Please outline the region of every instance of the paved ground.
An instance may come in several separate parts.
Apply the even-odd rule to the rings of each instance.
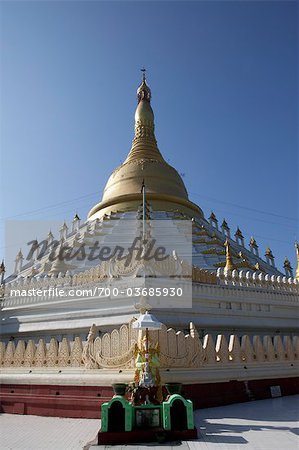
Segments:
[[[299,429],[298,425],[299,415],[299,395],[259,401],[258,401],[196,411],[196,422],[202,436],[202,441],[197,443],[189,443],[190,449],[207,450],[242,450],[299,450]]]
[[[86,444],[94,440],[100,427],[100,420],[92,419],[73,419],[22,415],[0,414],[0,450],[82,450]]]
[[[190,450],[299,450],[299,427],[298,423],[299,415],[299,396],[290,396],[281,398],[231,405],[223,407],[197,410],[195,416],[197,427],[200,433],[199,441],[179,442],[165,445],[145,444],[114,446],[102,446],[90,445],[94,439],[100,426],[100,420],[67,419],[1,414],[0,419],[0,450],[88,450],[105,449],[142,450],[148,447],[155,447],[155,450],[161,449]]]

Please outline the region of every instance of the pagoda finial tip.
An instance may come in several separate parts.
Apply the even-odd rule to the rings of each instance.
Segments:
[[[137,93],[138,103],[142,100],[147,100],[149,103],[151,99],[151,91],[146,81],[146,70],[147,69],[143,68],[141,69],[140,69],[142,73],[142,81],[140,85],[137,90]]]
[[[145,82],[146,80],[146,70],[144,67],[141,69],[140,70],[142,73],[142,81]]]

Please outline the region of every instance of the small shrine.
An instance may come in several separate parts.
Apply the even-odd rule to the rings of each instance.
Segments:
[[[117,383],[113,385],[114,395],[110,401],[102,404],[101,413],[102,421],[101,430],[98,435],[98,444],[118,444],[132,442],[148,442],[152,441],[163,442],[184,439],[197,439],[197,431],[194,425],[192,401],[184,398],[181,392],[182,387],[181,383],[167,383],[163,389],[159,372],[159,346],[151,343],[149,336],[149,331],[160,330],[163,324],[146,310],[140,313],[139,318],[133,323],[133,327],[139,330],[140,334],[139,344],[136,344],[135,353],[135,373],[134,380],[131,384]]]

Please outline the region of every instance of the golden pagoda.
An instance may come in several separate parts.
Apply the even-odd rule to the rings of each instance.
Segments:
[[[180,381],[192,394],[192,398],[201,405],[206,392],[214,392],[217,405],[222,395],[225,402],[268,397],[272,388],[282,388],[282,392],[295,393],[298,354],[299,246],[296,242],[297,266],[295,279],[289,259],[284,261],[285,275],[275,266],[273,252],[268,247],[262,259],[256,241],[252,236],[247,249],[239,226],[233,237],[225,218],[220,227],[214,212],[206,219],[201,209],[189,200],[185,185],[178,172],[165,161],[157,145],[154,129],[154,116],[151,104],[151,91],[144,76],[137,92],[138,103],[135,114],[135,135],[127,158],[110,176],[103,193],[102,201],[92,208],[86,220],[81,220],[77,212],[69,226],[64,222],[56,241],[51,231],[44,239],[48,244],[57,243],[54,260],[50,251],[34,251],[29,261],[21,251],[16,255],[14,272],[4,279],[5,263],[0,264],[1,283],[0,287],[1,309],[0,373],[2,377],[3,412],[10,413],[52,415],[99,418],[100,404],[112,396],[111,383],[132,383],[143,336],[133,325],[138,311],[153,308],[158,321],[164,326],[158,331],[149,331],[154,349],[160,352],[159,369],[163,382]],[[91,248],[92,243],[100,244],[103,249],[129,244],[147,221],[154,238],[162,237],[162,242],[169,244],[169,258],[158,267],[155,260],[146,272],[143,261],[133,260],[126,266],[124,260],[82,257],[80,249]],[[170,295],[161,296],[139,293],[135,298],[123,289],[139,286],[143,279],[160,283],[174,281],[183,285],[186,272],[190,283],[176,305]],[[80,257],[63,260],[55,257],[66,249],[73,251]],[[186,222],[191,231],[176,252],[177,236],[185,236]],[[153,305],[155,297],[161,302]],[[186,303],[187,293],[191,301]],[[34,290],[40,294],[31,295]]]

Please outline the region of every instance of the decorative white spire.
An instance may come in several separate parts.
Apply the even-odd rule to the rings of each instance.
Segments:
[[[65,240],[67,236],[68,228],[68,227],[65,222],[64,222],[61,228],[60,229],[60,240]]]
[[[19,274],[22,269],[23,260],[24,258],[21,249],[20,249],[16,256],[15,263],[15,268],[14,272],[15,274]]]
[[[223,221],[221,225],[222,233],[228,238],[230,238],[230,229],[225,219],[223,219]]]
[[[212,210],[211,213],[209,217],[209,221],[212,226],[214,226],[218,231],[218,220],[216,216]]]
[[[0,266],[1,282],[0,280],[1,285],[2,285],[4,281],[4,277],[6,269],[5,266],[3,258]]]
[[[72,232],[78,232],[80,225],[80,218],[78,214],[76,213],[73,219],[72,224]]]
[[[251,252],[257,256],[259,256],[258,246],[254,237],[252,236],[249,243],[250,249]]]
[[[285,257],[284,264],[283,266],[285,270],[285,273],[287,277],[292,277],[293,279],[293,269],[289,260],[287,257]]]
[[[52,243],[54,238],[54,236],[51,231],[50,229],[49,232],[47,236],[47,239],[48,245]]]
[[[268,246],[265,252],[265,254],[266,262],[272,266],[273,267],[275,267],[274,256],[270,248]]]
[[[244,237],[239,227],[240,226],[238,226],[236,231],[234,235],[237,243],[240,245],[244,246]]]

